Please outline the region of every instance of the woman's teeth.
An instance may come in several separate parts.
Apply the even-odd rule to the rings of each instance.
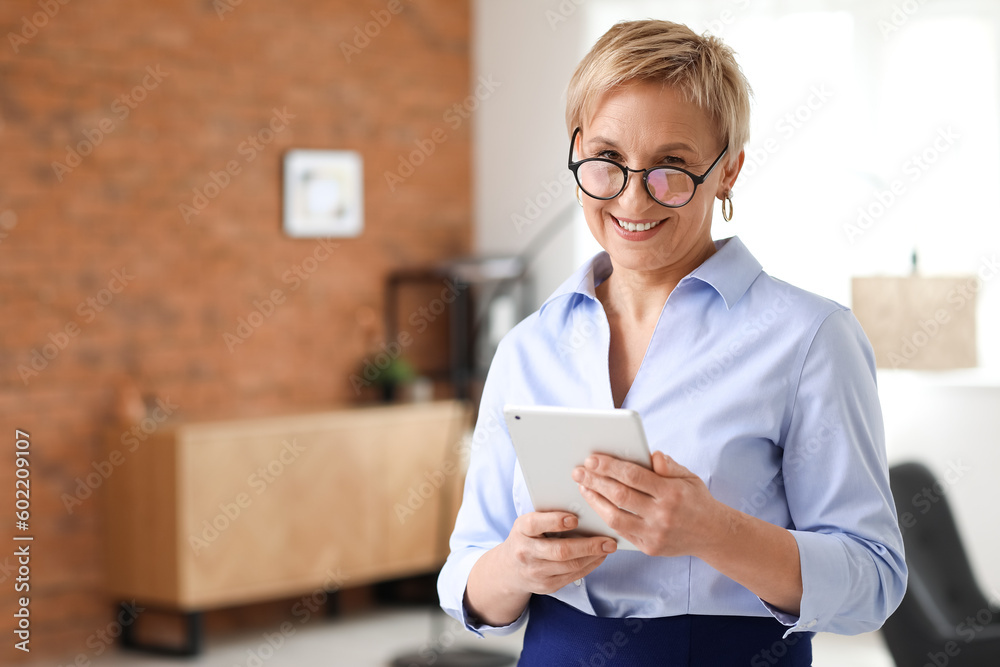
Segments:
[[[615,218],[619,226],[626,230],[634,232],[637,231],[643,231],[648,230],[658,225],[661,221],[653,222],[654,223],[637,224],[628,222],[624,222]]]

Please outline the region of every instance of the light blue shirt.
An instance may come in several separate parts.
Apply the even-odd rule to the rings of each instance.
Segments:
[[[861,327],[848,308],[770,277],[737,237],[716,242],[717,252],[679,282],[666,301],[640,367],[622,405],[641,414],[651,451],[661,450],[702,478],[717,501],[790,530],[799,547],[803,590],[799,617],[779,611],[696,557],[652,557],[639,552],[619,550],[585,578],[556,591],[552,596],[590,614],[602,617],[657,617],[690,614],[774,616],[793,630],[854,634],[877,629],[902,600],[907,572],[888,479],[882,418],[876,389],[874,355]],[[442,608],[476,633],[506,634],[516,629],[526,617],[500,628],[473,625],[462,603],[469,573],[481,554],[505,540],[517,516],[534,510],[501,413],[505,404],[613,408],[608,361],[610,327],[594,289],[613,271],[609,255],[601,251],[560,286],[537,311],[518,324],[501,341],[488,374],[474,433],[463,501],[450,542],[451,552],[437,582]]]

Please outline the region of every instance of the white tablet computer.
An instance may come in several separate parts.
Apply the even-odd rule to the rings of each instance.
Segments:
[[[556,533],[552,536],[587,535],[605,535],[615,538],[620,548],[638,550],[635,546],[612,531],[584,499],[571,475],[574,468],[583,464],[591,453],[604,453],[651,468],[651,457],[639,413],[626,409],[591,409],[539,406],[523,406],[505,405],[504,415],[535,511],[563,510],[576,514],[579,520],[578,528],[572,532]]]

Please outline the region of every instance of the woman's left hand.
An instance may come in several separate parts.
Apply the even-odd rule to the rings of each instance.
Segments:
[[[661,556],[701,555],[712,551],[728,530],[731,509],[713,498],[704,482],[689,470],[661,452],[655,452],[652,457],[652,471],[633,463],[602,454],[594,454],[585,461],[585,465],[574,469],[572,478],[579,483],[582,495],[613,530],[648,555]]]

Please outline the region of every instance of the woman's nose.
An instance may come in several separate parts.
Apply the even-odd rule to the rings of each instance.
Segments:
[[[630,173],[625,189],[619,196],[621,206],[627,211],[637,215],[649,208],[650,204],[656,203],[650,196],[646,188],[642,178],[642,173]]]

